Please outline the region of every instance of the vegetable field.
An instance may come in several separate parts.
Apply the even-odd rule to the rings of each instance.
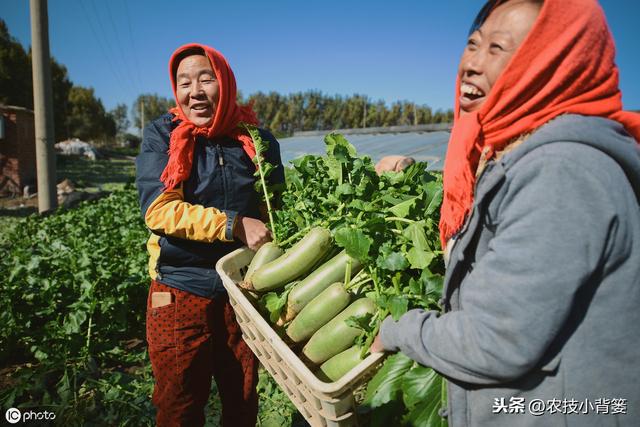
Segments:
[[[145,344],[144,325],[148,281],[145,243],[149,233],[141,220],[135,188],[130,183],[103,199],[44,217],[33,216],[19,221],[0,238],[2,290],[0,297],[0,319],[4,326],[0,334],[0,406],[55,411],[57,425],[153,425],[154,410],[151,404],[153,381]],[[444,266],[438,242],[437,223],[442,191],[440,175],[425,172],[425,163],[418,163],[399,173],[376,175],[370,158],[358,156],[353,147],[340,135],[327,135],[327,156],[305,156],[294,161],[292,169],[287,171],[287,187],[282,196],[282,209],[270,212],[270,222],[280,249],[248,276],[247,286],[261,287],[257,304],[276,330],[290,341],[307,342],[305,358],[315,365],[330,363],[323,372],[326,382],[344,375],[343,362],[329,363],[334,355],[324,354],[323,337],[314,339],[315,330],[330,321],[351,334],[343,343],[350,363],[357,363],[363,357],[387,314],[397,318],[413,307],[437,311],[443,280]],[[389,356],[363,392],[362,413],[372,425],[442,426],[447,422],[438,415],[446,397],[444,381],[436,373],[399,354]],[[264,371],[260,375],[260,426],[306,425],[289,400]],[[298,257],[292,266],[306,260],[305,274],[299,271],[275,279],[263,270],[278,256],[311,236],[316,239],[311,246],[318,250],[318,237],[327,241],[315,257]],[[341,302],[328,317],[323,307],[301,319],[305,305],[324,290]],[[327,279],[340,285],[312,291],[295,289],[294,279],[315,283]],[[341,265],[323,279],[307,280],[309,273],[330,262]],[[217,425],[220,412],[219,402],[214,396],[207,410],[207,425]],[[363,306],[340,315],[356,303]],[[259,181],[258,190],[271,194]],[[262,165],[263,179],[270,166]],[[318,320],[318,312],[327,318]]]
[[[146,268],[147,260],[145,245],[148,234],[140,216],[135,188],[129,184],[96,202],[85,202],[75,209],[43,217],[33,216],[11,222],[11,227],[2,230],[0,266],[2,281],[0,296],[0,320],[4,326],[0,332],[0,407],[54,411],[57,426],[136,426],[153,425],[155,411],[151,403],[153,381],[145,343],[144,325],[148,280]],[[288,400],[265,373],[261,371],[259,387],[261,407],[260,415],[261,425],[270,426],[297,425],[299,416]],[[207,425],[217,426],[221,406],[214,393],[208,410]]]
[[[0,333],[2,366],[5,366],[0,401],[3,407],[40,408],[54,411],[59,424],[78,425],[95,419],[97,423],[132,425],[151,424],[152,408],[149,399],[152,383],[144,345],[144,316],[147,282],[143,268],[146,258],[143,245],[147,234],[137,209],[137,197],[134,189],[130,185],[95,203],[86,203],[74,210],[58,212],[43,218],[32,216],[18,223],[3,242],[2,253],[9,254],[0,260],[0,276],[4,278],[0,298],[0,319],[5,326]]]

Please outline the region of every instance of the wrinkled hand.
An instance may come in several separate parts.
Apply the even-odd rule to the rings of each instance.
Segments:
[[[250,249],[255,251],[261,247],[264,244],[272,240],[272,235],[263,222],[257,219],[241,216],[236,217],[236,223],[234,229],[234,236],[238,238],[247,245]]]
[[[370,347],[370,353],[382,352],[386,351],[385,350],[380,337],[379,333],[375,338]]]
[[[415,163],[414,159],[410,157],[395,155],[391,156],[385,156],[376,164],[375,169],[377,174],[379,175],[386,171],[400,172],[407,167]]]

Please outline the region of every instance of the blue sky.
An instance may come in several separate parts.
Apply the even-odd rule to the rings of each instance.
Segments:
[[[50,47],[52,55],[67,67],[70,78],[76,84],[93,87],[107,109],[124,102],[129,108],[139,93],[155,93],[171,97],[166,63],[174,48],[188,42],[200,42],[215,47],[227,57],[236,75],[238,86],[245,96],[258,91],[287,93],[316,89],[328,94],[350,95],[356,93],[367,95],[374,101],[381,99],[389,103],[398,100],[406,100],[444,109],[453,107],[453,89],[458,59],[465,42],[469,26],[483,2],[464,0],[430,1],[425,0],[367,1],[231,0],[152,1],[101,0],[49,0]],[[640,27],[637,22],[640,11],[640,0],[601,0],[617,45],[624,106],[628,109],[640,109]],[[30,45],[29,2],[25,0],[3,0],[0,16],[8,25],[10,33],[26,47]]]

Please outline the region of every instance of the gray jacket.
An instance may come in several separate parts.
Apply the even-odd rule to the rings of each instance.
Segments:
[[[384,348],[401,352],[448,377],[449,426],[638,426],[640,415],[640,148],[619,123],[601,118],[565,115],[540,128],[520,146],[488,165],[477,182],[472,213],[452,249],[445,280],[444,299],[445,314],[412,309],[397,322],[387,318],[380,329]],[[541,416],[531,414],[536,407],[540,406]]]

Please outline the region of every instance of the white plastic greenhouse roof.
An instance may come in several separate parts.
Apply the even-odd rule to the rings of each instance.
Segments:
[[[344,132],[343,134],[356,149],[360,155],[369,155],[375,163],[381,158],[388,155],[401,155],[410,156],[419,161],[425,161],[429,163],[428,169],[437,170],[442,170],[445,155],[450,132],[442,131],[427,132],[378,133],[370,134],[351,134]],[[315,135],[296,135],[292,137],[279,139],[283,163],[286,164],[293,159],[306,154],[325,154],[324,133]]]

